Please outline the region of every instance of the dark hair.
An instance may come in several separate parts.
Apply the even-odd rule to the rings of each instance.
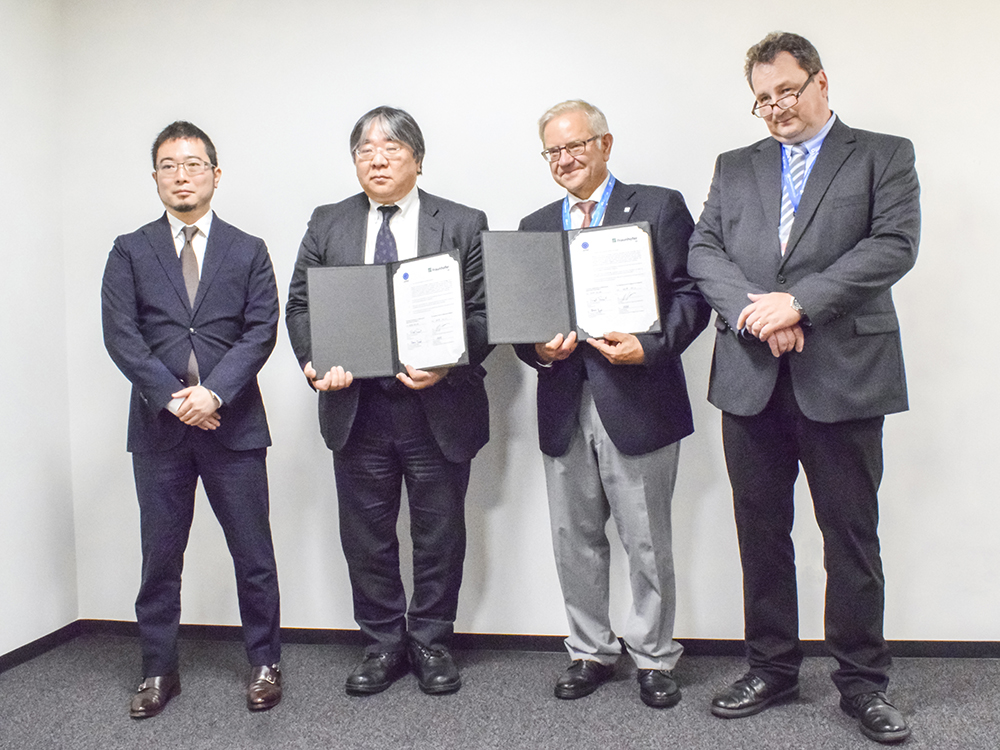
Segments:
[[[418,125],[412,116],[403,110],[385,106],[380,106],[368,112],[360,118],[353,128],[350,138],[350,149],[353,160],[357,150],[368,133],[372,125],[377,121],[388,139],[404,144],[410,148],[417,164],[421,166],[425,153],[425,146],[422,133]]]
[[[156,161],[159,148],[166,142],[179,139],[201,140],[204,145],[209,161],[213,167],[218,166],[217,153],[213,143],[207,134],[198,127],[187,121],[175,121],[162,130],[154,141],[151,152],[154,170],[157,166]]]
[[[797,34],[785,32],[772,32],[747,51],[745,65],[745,74],[748,84],[752,87],[752,74],[755,64],[771,64],[780,53],[787,52],[795,58],[801,68],[809,75],[814,75],[823,69],[819,54],[813,45],[805,38]]]

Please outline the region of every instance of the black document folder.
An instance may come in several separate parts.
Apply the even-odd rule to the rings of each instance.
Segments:
[[[482,237],[488,330],[490,344],[547,342],[560,333],[565,334],[575,329],[579,338],[598,337],[607,331],[588,331],[581,327],[576,298],[570,248],[575,239],[582,234],[622,228],[640,228],[645,236],[645,245],[640,252],[648,254],[648,282],[655,292],[655,277],[647,221],[633,224],[554,232],[501,231],[484,232]],[[660,328],[658,309],[647,326],[638,331],[615,326],[608,328],[630,333],[658,332]],[[593,300],[580,300],[578,304],[593,304]]]
[[[410,283],[410,273],[433,266],[432,270],[443,270],[444,264],[437,261],[445,259],[460,267],[458,252],[452,251],[382,265],[311,267],[307,272],[313,366],[320,377],[334,366],[341,366],[356,378],[366,378],[392,376],[406,370],[400,360],[400,352],[407,346],[413,347],[432,343],[441,332],[433,330],[438,321],[419,315],[398,321],[394,278],[399,277],[399,283]],[[458,355],[446,357],[446,361],[406,362],[419,369],[468,363],[461,272],[451,275],[445,290],[438,283],[434,293],[447,295],[449,301],[461,306],[460,319],[447,329],[448,335],[456,337]]]

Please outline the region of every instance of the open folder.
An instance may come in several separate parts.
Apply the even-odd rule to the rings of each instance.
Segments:
[[[649,224],[638,223],[556,232],[495,231],[482,233],[488,334],[490,344],[548,342],[558,334],[576,330],[579,338],[598,338],[611,331],[634,334],[661,331]]]
[[[320,377],[334,366],[342,366],[356,378],[392,376],[405,370],[404,363],[419,370],[468,363],[464,300],[461,267],[458,252],[453,251],[380,265],[313,267],[308,269],[307,274],[313,365]]]

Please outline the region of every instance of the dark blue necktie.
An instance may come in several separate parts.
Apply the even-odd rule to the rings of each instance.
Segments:
[[[374,264],[383,264],[398,261],[396,242],[390,227],[390,219],[400,208],[396,205],[384,205],[377,208],[382,215],[382,221],[376,238],[374,260]]]

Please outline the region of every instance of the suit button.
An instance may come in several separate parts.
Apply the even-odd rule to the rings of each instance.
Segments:
[[[190,333],[194,334],[195,333],[195,329],[192,327],[193,328],[189,328]]]
[[[780,274],[777,277],[777,282],[780,284],[784,284],[786,283],[786,279],[787,278]]]

